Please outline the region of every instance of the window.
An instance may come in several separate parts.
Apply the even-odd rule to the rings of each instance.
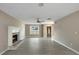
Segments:
[[[37,25],[30,25],[30,34],[39,34],[39,26]]]

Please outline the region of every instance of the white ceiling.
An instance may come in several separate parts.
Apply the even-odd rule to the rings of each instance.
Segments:
[[[0,9],[10,15],[18,19],[23,21],[32,22],[36,21],[36,18],[40,18],[41,20],[45,20],[50,17],[50,19],[51,17],[53,21],[55,21],[63,17],[68,15],[69,14],[78,10],[79,10],[79,4],[77,3],[45,3],[43,7],[39,7],[38,4],[39,3],[15,3],[17,4],[13,3],[5,3],[7,4],[3,3],[5,4],[1,3],[0,5]]]

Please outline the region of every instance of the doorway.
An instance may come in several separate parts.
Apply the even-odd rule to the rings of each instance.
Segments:
[[[47,37],[51,37],[51,26],[47,26]]]

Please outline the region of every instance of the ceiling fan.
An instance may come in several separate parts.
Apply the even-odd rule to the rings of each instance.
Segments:
[[[39,23],[50,24],[55,24],[54,20],[53,22],[51,18],[47,18],[46,20],[40,20],[40,18],[37,18],[37,21],[35,22]]]
[[[39,23],[49,21],[52,19],[50,18],[45,19],[47,20],[40,20],[40,18],[37,18],[37,21],[35,22]]]
[[[44,20],[40,20],[40,18],[35,19],[38,21],[36,21],[37,23],[46,22]]]

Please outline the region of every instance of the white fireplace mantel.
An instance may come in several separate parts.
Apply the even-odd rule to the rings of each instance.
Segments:
[[[12,46],[13,45],[12,41],[12,37],[13,33],[15,33],[19,32],[19,39],[20,37],[20,28],[11,26],[9,26],[8,29],[8,46]]]

